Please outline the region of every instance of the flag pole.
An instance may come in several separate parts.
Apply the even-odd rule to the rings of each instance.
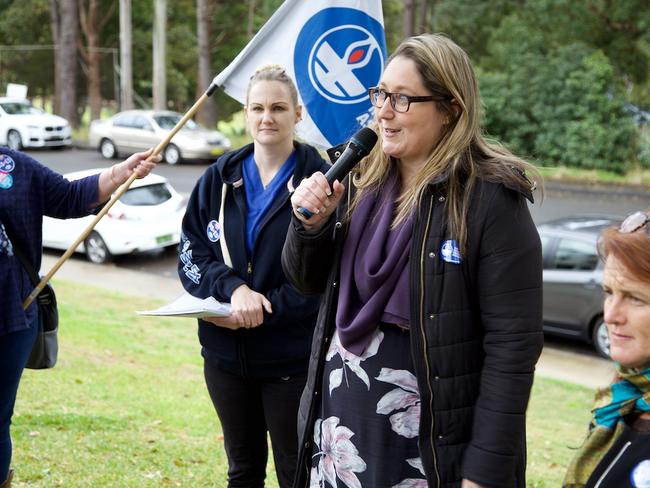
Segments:
[[[23,303],[23,309],[27,309],[32,302],[38,295],[52,277],[69,257],[73,254],[76,249],[92,231],[101,218],[105,215],[119,198],[126,192],[137,176],[134,172],[116,191],[111,198],[89,224],[77,239],[73,242],[62,256],[57,261],[49,272],[45,275],[34,289],[26,298]],[[215,91],[219,86],[213,82],[204,93],[185,114],[164,139],[154,149],[152,156],[158,155],[169,143],[173,137],[193,116],[198,110]]]

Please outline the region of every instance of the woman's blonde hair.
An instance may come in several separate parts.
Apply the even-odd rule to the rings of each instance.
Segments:
[[[290,76],[286,73],[285,69],[276,64],[269,64],[260,66],[250,78],[247,89],[246,98],[246,104],[248,104],[249,96],[252,86],[258,82],[263,81],[277,81],[285,85],[289,90],[290,96],[294,106],[298,107],[298,97],[297,90],[293,81]]]
[[[398,203],[394,225],[403,221],[423,198],[427,184],[444,179],[447,188],[446,217],[450,232],[464,249],[467,237],[467,213],[477,178],[498,182],[507,182],[518,187],[530,187],[531,183],[524,175],[526,171],[539,179],[539,174],[531,165],[497,144],[487,142],[483,136],[480,124],[480,98],[478,84],[469,57],[457,44],[443,34],[427,34],[405,39],[390,57],[387,64],[397,57],[411,59],[415,64],[425,86],[429,92],[443,101],[435,101],[437,108],[448,120],[441,138],[432,150],[428,160],[415,179],[403,192]],[[352,209],[365,190],[379,187],[386,179],[395,161],[383,153],[381,139],[371,153],[360,165],[353,182],[358,189],[352,204]]]

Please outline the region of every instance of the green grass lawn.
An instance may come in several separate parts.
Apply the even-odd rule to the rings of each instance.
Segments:
[[[57,280],[56,287],[61,318],[59,363],[53,370],[25,371],[19,392],[13,424],[15,487],[151,487],[166,486],[201,487],[224,486],[227,466],[219,424],[203,382],[202,366],[194,319],[139,317],[133,311],[154,308],[159,302],[112,293]],[[569,447],[578,445],[583,437],[593,395],[590,390],[556,381],[537,378],[529,411],[528,432],[529,443],[528,482],[529,487],[558,487],[572,452]],[[267,486],[278,487],[270,459]]]
[[[568,183],[602,185],[630,185],[634,187],[645,188],[650,186],[650,169],[645,169],[639,168],[633,169],[624,174],[619,174],[614,172],[602,170],[594,170],[579,168],[562,166],[558,167],[537,167],[546,181],[550,182],[554,181]]]

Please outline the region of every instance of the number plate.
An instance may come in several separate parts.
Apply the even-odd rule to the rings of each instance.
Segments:
[[[163,244],[172,241],[172,235],[170,234],[166,235],[165,235],[157,237],[156,240],[157,244]]]

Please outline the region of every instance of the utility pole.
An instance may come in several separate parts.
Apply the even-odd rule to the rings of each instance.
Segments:
[[[167,108],[166,83],[166,0],[155,0],[154,28],[153,29],[153,108],[156,110],[164,110]]]
[[[211,42],[218,44],[219,40],[211,39],[211,21],[214,5],[212,0],[197,0],[197,25],[198,59],[197,97],[207,90],[212,80],[211,59]],[[216,124],[217,118],[217,112],[213,97],[209,97],[197,113],[197,120],[212,129]]]
[[[131,5],[131,0],[120,0],[119,4],[120,8],[119,22],[120,24],[120,57],[121,71],[120,86],[121,96],[120,98],[122,111],[134,108],[133,99],[132,55]]]
[[[404,0],[403,25],[403,37],[406,38],[411,36],[414,34],[415,26],[415,14],[416,4],[417,0]]]

